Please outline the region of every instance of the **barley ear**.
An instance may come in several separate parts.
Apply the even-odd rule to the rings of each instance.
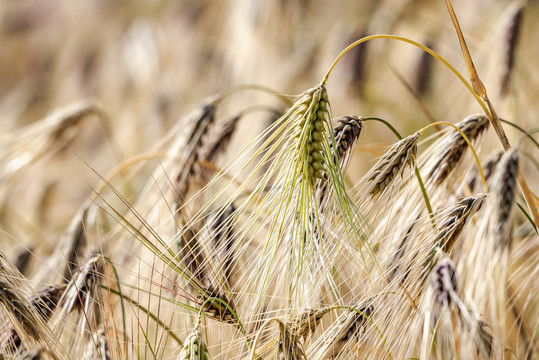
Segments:
[[[195,327],[185,341],[182,350],[178,356],[177,360],[208,360],[210,359],[208,350],[207,346],[202,337],[201,331],[200,324],[197,323]]]
[[[515,203],[518,172],[518,156],[515,150],[510,150],[503,155],[496,169],[496,172],[492,180],[493,205],[492,212],[493,228],[492,228],[495,245],[493,246],[503,248],[510,248],[512,243],[512,213]]]
[[[510,19],[506,29],[506,32],[504,42],[504,69],[500,89],[500,94],[505,97],[509,92],[515,65],[515,57],[517,50],[520,35],[523,22],[523,18],[524,6],[521,6],[513,10],[510,15]]]
[[[370,184],[367,192],[373,196],[378,196],[391,185],[394,179],[403,172],[404,168],[410,165],[412,161],[415,157],[417,152],[417,143],[420,133],[416,132],[391,146],[382,157],[374,166],[371,174],[368,180]]]
[[[427,176],[429,180],[438,185],[448,178],[451,172],[455,169],[467,148],[468,144],[458,131],[453,131],[449,137],[440,143],[440,147],[443,148],[443,151],[434,163]],[[489,122],[488,117],[481,115],[471,115],[456,125],[462,131],[471,142],[475,140],[488,128]]]

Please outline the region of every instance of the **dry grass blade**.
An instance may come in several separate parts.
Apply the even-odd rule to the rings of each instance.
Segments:
[[[471,79],[473,88],[475,92],[479,96],[484,99],[487,97],[486,90],[478,75],[478,74],[473,62],[465,40],[461,29],[450,0],[445,0],[447,8],[456,31],[463,55],[468,73],[470,79]]]
[[[448,178],[459,162],[468,146],[466,142],[459,132],[455,131],[440,143],[439,148],[443,149],[441,154],[436,159],[432,167],[427,176],[430,181],[439,184]],[[470,141],[476,140],[488,127],[489,121],[486,116],[478,115],[472,115],[462,121],[457,125]]]
[[[371,183],[371,184],[367,191],[370,195],[377,196],[385,191],[398,175],[401,174],[405,167],[411,164],[417,153],[417,143],[420,133],[418,132],[401,140],[390,147],[378,162],[374,165],[372,173],[368,179]]]

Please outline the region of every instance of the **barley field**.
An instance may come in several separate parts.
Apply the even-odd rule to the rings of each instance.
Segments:
[[[0,10],[0,359],[276,359],[291,360],[362,359],[533,359],[539,358],[539,156],[538,1],[390,0],[336,1],[170,0],[2,0]]]

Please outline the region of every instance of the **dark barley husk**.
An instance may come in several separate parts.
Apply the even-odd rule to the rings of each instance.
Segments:
[[[368,179],[370,185],[368,189],[368,193],[374,196],[381,194],[393,181],[399,174],[401,174],[405,167],[409,165],[415,157],[417,152],[417,143],[420,133],[418,132],[401,140],[390,147],[378,162],[377,162],[371,175]]]
[[[233,266],[234,255],[233,251],[234,239],[234,213],[236,209],[234,205],[230,204],[223,210],[219,210],[216,215],[215,218],[210,221],[210,234],[218,263],[221,264],[221,269],[227,283],[230,284],[230,279]]]
[[[205,163],[213,164],[219,155],[225,152],[236,129],[238,123],[241,118],[242,114],[240,114],[217,124],[201,138],[201,145],[194,154],[193,165],[191,176],[191,181],[195,181],[205,185],[209,177],[211,170],[207,168]]]
[[[477,212],[483,202],[484,196],[480,195],[481,196],[470,197],[461,199],[460,201],[453,205],[448,214],[438,228],[438,233],[436,234],[435,245],[441,248],[445,252],[451,254],[452,251],[464,227],[471,216]]]
[[[451,135],[438,146],[444,150],[435,162],[432,168],[426,177],[435,184],[439,184],[446,180],[457,165],[461,159],[468,145],[460,133],[455,130],[450,134]],[[462,131],[471,142],[477,139],[489,126],[489,121],[487,117],[482,115],[472,115],[457,124],[458,128]]]
[[[504,70],[500,90],[500,95],[505,96],[509,92],[515,61],[515,56],[522,27],[523,19],[524,6],[522,5],[512,13],[506,32],[504,44],[505,45],[504,58]]]
[[[372,303],[374,299],[370,298],[369,299],[361,301],[354,307],[357,310],[348,310],[339,317],[334,323],[319,339],[323,343],[318,358],[323,359],[331,359],[337,356],[343,351],[345,346],[350,340],[359,338],[361,331],[374,311]],[[327,333],[327,337],[323,336]]]
[[[354,115],[346,115],[333,120],[338,123],[334,128],[334,135],[336,147],[336,151],[334,153],[334,157],[341,162],[347,157],[360,134],[362,129],[362,123],[363,119]]]
[[[208,131],[209,127],[215,122],[216,103],[211,102],[203,106],[195,122],[193,127],[188,135],[187,144],[182,150],[182,155],[179,174],[176,177],[175,188],[177,195],[177,202],[181,205],[190,188],[190,179],[198,160],[199,150],[202,145],[201,140]]]
[[[441,307],[449,307],[451,303],[451,293],[457,291],[457,281],[455,275],[455,270],[453,264],[447,259],[445,258],[440,260],[436,266],[432,269],[431,277],[434,294],[434,299]]]
[[[306,359],[305,353],[299,340],[299,336],[293,332],[283,323],[279,323],[280,337],[279,341],[278,354],[280,360],[299,360]]]
[[[492,201],[494,202],[492,218],[493,220],[493,232],[495,239],[495,246],[510,247],[512,242],[512,233],[511,235],[512,220],[511,216],[515,201],[518,172],[518,155],[514,149],[505,153],[500,160],[492,180],[491,192],[494,194]]]

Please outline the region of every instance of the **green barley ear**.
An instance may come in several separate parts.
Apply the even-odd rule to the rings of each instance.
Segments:
[[[314,184],[315,179],[327,180],[327,176],[325,172],[324,149],[330,148],[326,135],[329,131],[329,108],[328,95],[324,85],[319,85],[307,91],[296,101],[296,102],[289,112],[293,114],[294,118],[291,124],[294,129],[293,136],[295,140],[293,145],[296,152],[296,160],[301,169],[300,172],[303,180],[309,180]]]
[[[176,360],[208,360],[210,359],[208,350],[207,346],[202,337],[200,325],[198,322],[197,324],[191,333],[186,339],[184,343],[184,347]]]

